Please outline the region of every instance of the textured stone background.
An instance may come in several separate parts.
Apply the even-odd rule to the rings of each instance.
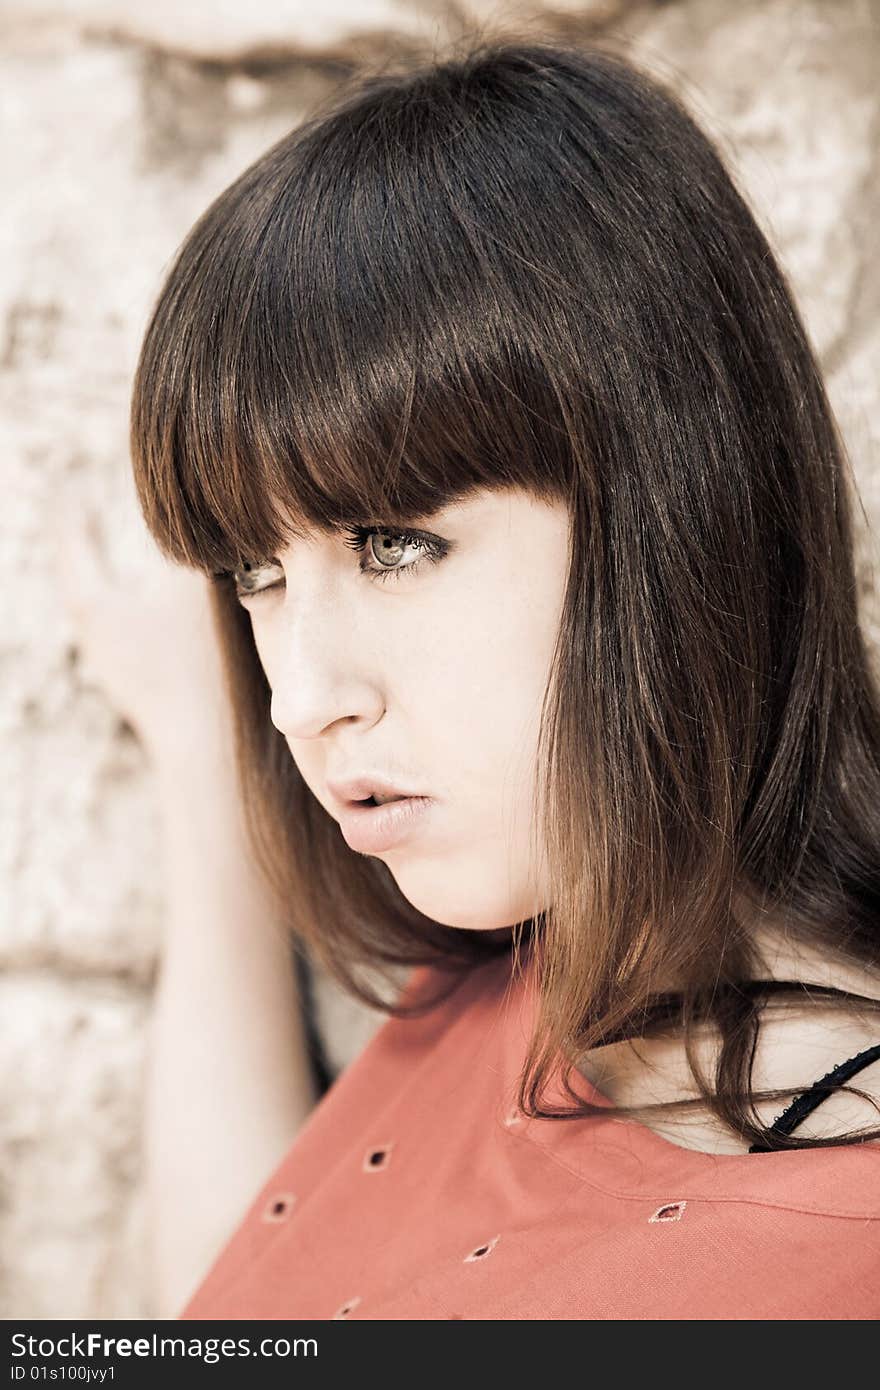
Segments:
[[[145,757],[99,691],[84,681],[58,592],[44,517],[59,482],[72,478],[112,512],[124,513],[128,384],[149,305],[179,239],[213,195],[362,59],[389,50],[440,47],[472,22],[576,39],[611,31],[628,41],[635,56],[676,81],[732,161],[792,279],[825,368],[871,528],[861,520],[859,562],[866,629],[878,647],[877,561],[880,512],[880,272],[871,253],[880,207],[878,119],[878,5],[871,0],[770,0],[733,6],[714,0],[632,3],[559,3],[542,11],[517,5],[377,0],[251,0],[251,4],[165,0],[137,7],[132,0],[7,0],[0,21],[3,178],[0,272],[0,418],[3,430],[2,813],[2,937],[0,941],[0,1314],[5,1318],[149,1317],[141,1270],[140,1108],[144,1044],[163,903],[151,869],[159,853],[156,811]],[[319,981],[319,1019],[335,1070],[346,1064],[381,1021]]]

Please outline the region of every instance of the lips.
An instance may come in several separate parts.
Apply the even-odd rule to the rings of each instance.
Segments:
[[[327,786],[342,808],[348,808],[353,804],[367,802],[372,797],[379,797],[386,801],[407,799],[413,797],[421,797],[423,793],[409,786],[397,786],[380,774],[363,774],[349,779],[327,779]]]
[[[349,802],[340,814],[339,823],[344,838],[351,849],[363,853],[375,855],[400,845],[424,828],[426,818],[434,803],[429,797],[403,797],[381,805],[373,805],[367,802]]]

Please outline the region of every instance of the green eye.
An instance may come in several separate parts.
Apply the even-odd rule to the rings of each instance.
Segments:
[[[270,576],[272,571],[281,569],[280,562],[274,559],[262,562],[244,562],[236,569],[228,572],[235,584],[237,597],[245,597],[261,593],[278,586],[284,580],[270,579],[267,583],[267,571]]]
[[[450,543],[437,536],[422,531],[396,530],[386,527],[348,526],[349,538],[343,543],[364,555],[360,567],[362,572],[381,580],[410,573],[419,568],[424,560],[430,563],[437,563],[446,556],[451,548]],[[421,555],[411,563],[403,565],[395,563],[408,547],[414,547]],[[379,537],[378,547],[373,540]]]

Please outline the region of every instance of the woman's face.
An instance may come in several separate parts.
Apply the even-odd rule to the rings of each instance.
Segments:
[[[394,532],[372,533],[358,553],[347,536],[314,535],[295,543],[245,579],[251,590],[241,600],[250,614],[256,647],[272,691],[271,714],[310,790],[333,818],[344,823],[347,813],[329,783],[378,774],[403,790],[431,798],[401,842],[375,854],[386,863],[403,894],[417,909],[443,925],[480,930],[499,929],[534,915],[548,904],[543,845],[535,845],[539,861],[530,863],[530,833],[536,808],[536,760],[538,723],[561,613],[569,556],[569,518],[564,504],[547,505],[518,490],[481,491],[417,523],[429,540],[426,549]]]

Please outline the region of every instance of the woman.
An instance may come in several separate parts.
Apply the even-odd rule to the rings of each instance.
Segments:
[[[169,560],[208,573],[231,698],[249,833],[280,920],[354,995],[392,1015],[300,1125],[288,1100],[277,1134],[297,1129],[227,1230],[179,1312],[183,1318],[841,1318],[880,1313],[880,864],[880,706],[857,616],[845,458],[816,364],[782,272],[715,150],[670,93],[612,53],[485,41],[446,61],[364,79],[272,148],[215,201],[185,239],[147,328],[132,399],[132,447],[138,496],[150,531]],[[392,1005],[365,972],[409,967],[404,995]],[[288,1028],[276,986],[275,1039]]]

